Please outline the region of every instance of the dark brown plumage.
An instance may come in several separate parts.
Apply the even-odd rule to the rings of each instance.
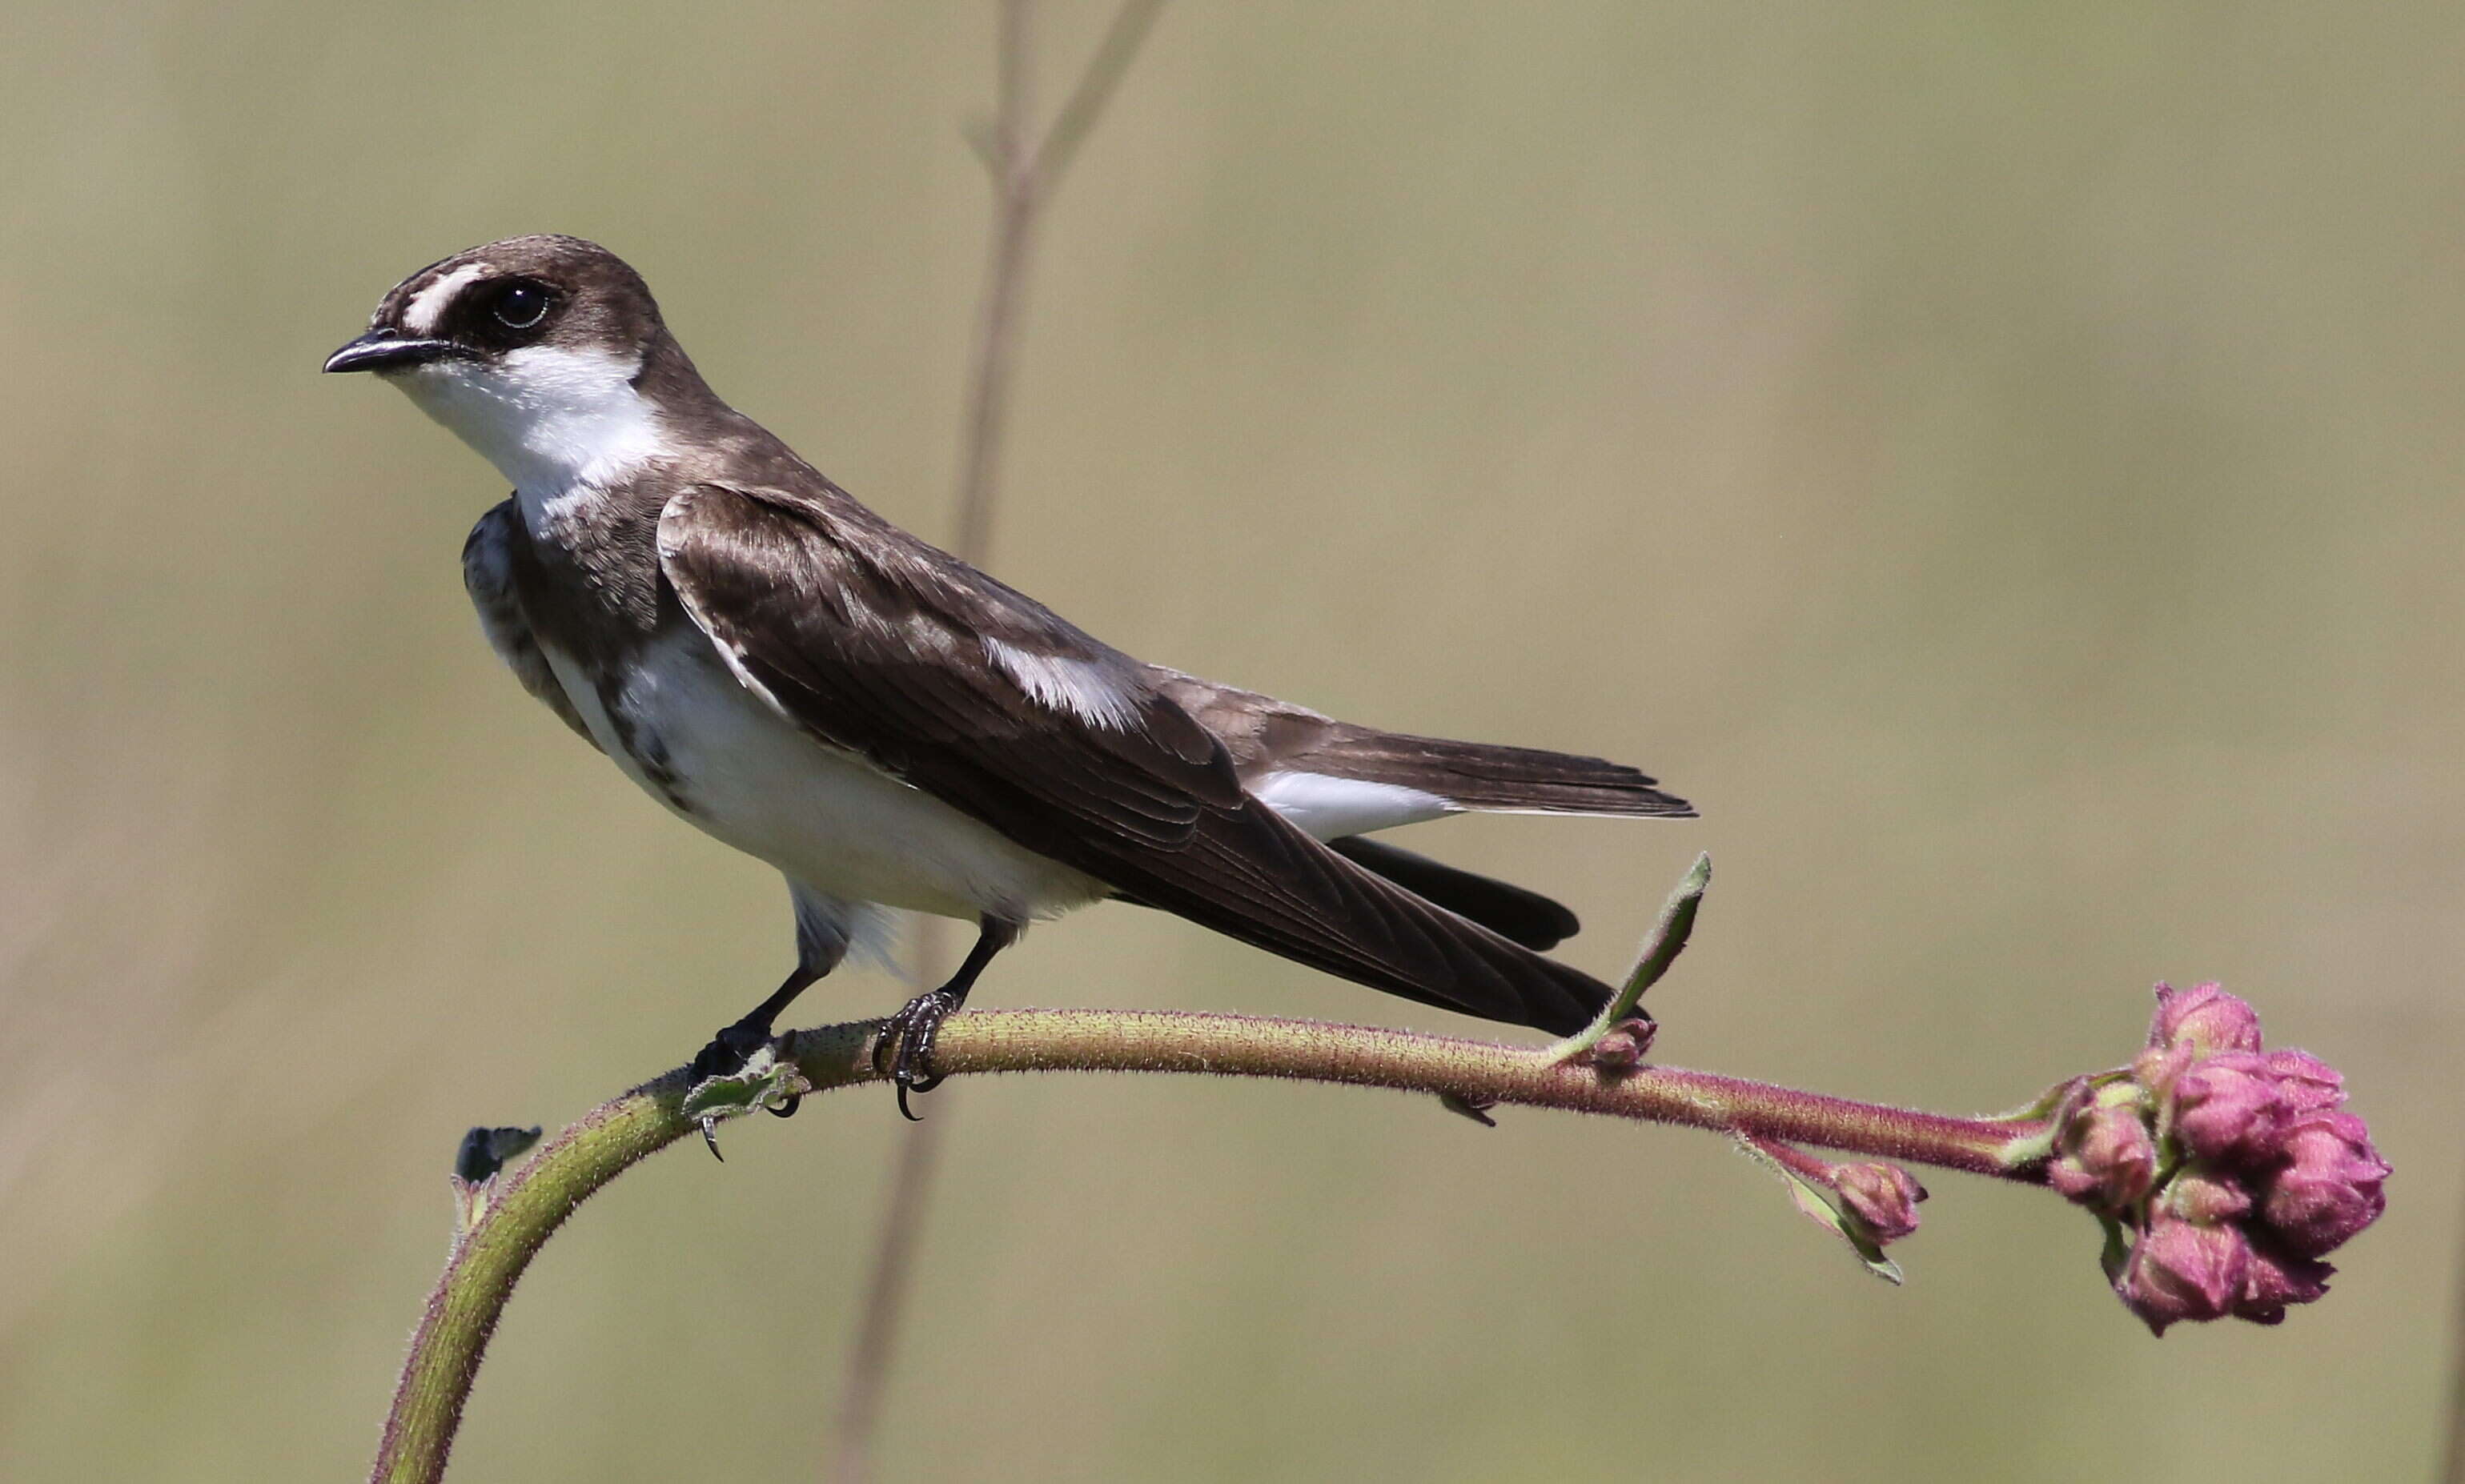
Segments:
[[[1610,991],[1590,975],[1541,956],[1351,863],[1244,792],[1225,745],[1160,690],[1147,686],[1143,668],[1004,586],[890,526],[826,483],[793,492],[701,485],[672,499],[660,523],[660,559],[686,609],[755,684],[818,735],[957,807],[1034,852],[1085,873],[1128,896],[1316,968],[1426,1003],[1568,1034],[1588,1021]],[[1134,721],[1122,727],[1098,726],[1034,702],[983,655],[988,633],[1024,649],[1098,667],[1138,699]]]

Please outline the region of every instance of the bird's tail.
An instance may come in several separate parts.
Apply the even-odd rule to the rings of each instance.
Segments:
[[[1611,988],[1575,967],[1545,957],[1340,854],[1267,806],[1252,798],[1235,811],[1206,815],[1186,848],[1170,853],[1122,851],[1100,862],[1099,875],[1132,899],[1178,914],[1229,936],[1331,974],[1425,1004],[1566,1036],[1584,1028],[1610,999]]]
[[[1468,919],[1526,948],[1544,952],[1579,932],[1581,922],[1569,908],[1546,896],[1505,881],[1458,868],[1371,837],[1352,836],[1328,841],[1329,848],[1359,865],[1430,901]]]
[[[1656,788],[1656,780],[1631,766],[1598,758],[1524,747],[1434,739],[1339,723],[1303,752],[1277,760],[1277,768],[1338,779],[1391,786],[1432,795],[1462,810],[1646,817],[1694,817],[1697,811],[1687,801]]]

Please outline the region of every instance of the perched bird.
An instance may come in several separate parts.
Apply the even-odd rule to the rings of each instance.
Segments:
[[[324,370],[376,372],[494,464],[514,493],[478,519],[463,551],[464,580],[489,641],[525,689],[677,815],[785,874],[793,908],[798,963],[779,988],[702,1048],[696,1071],[725,1074],[768,1042],[782,1008],[861,941],[883,940],[899,909],[973,921],[978,941],[948,983],[907,1003],[883,1039],[900,1099],[931,1086],[932,1035],[993,957],[1031,922],[1110,897],[1159,908],[1317,969],[1416,1001],[1565,1034],[1582,1027],[1610,997],[1601,982],[1540,953],[1575,930],[1574,917],[1549,898],[1366,838],[1369,832],[1469,810],[1666,817],[1695,812],[1635,769],[1598,759],[1383,732],[1131,658],[1017,591],[880,519],[711,390],[668,328],[640,276],[603,247],[565,235],[527,235],[470,249],[415,272],[382,298],[366,333],[333,352]]]

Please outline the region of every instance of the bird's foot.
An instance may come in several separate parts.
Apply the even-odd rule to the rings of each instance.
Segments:
[[[912,1121],[922,1121],[909,1106],[909,1095],[929,1092],[944,1079],[931,1070],[934,1046],[944,1020],[963,1004],[963,995],[945,988],[929,991],[913,998],[887,1021],[874,1045],[875,1070],[886,1073],[896,1085],[899,1111]]]
[[[694,1057],[689,1069],[696,1082],[712,1077],[731,1075],[744,1070],[757,1052],[772,1041],[773,1031],[769,1019],[747,1017],[721,1030]]]
[[[696,1056],[689,1070],[697,1083],[714,1076],[731,1076],[744,1070],[754,1057],[775,1038],[769,1017],[747,1017],[722,1030]],[[794,1116],[801,1097],[791,1095],[765,1105],[765,1111],[782,1119]]]
[[[687,1112],[699,1124],[705,1142],[715,1157],[721,1156],[714,1134],[717,1122],[758,1106],[777,1118],[792,1117],[800,1105],[802,1093],[811,1089],[790,1064],[781,1062],[772,1048],[774,1036],[768,1017],[749,1016],[721,1030],[691,1061]]]

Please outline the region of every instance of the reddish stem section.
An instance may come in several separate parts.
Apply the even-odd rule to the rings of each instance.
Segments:
[[[1621,1076],[1543,1059],[1530,1048],[1314,1022],[1177,1012],[1011,1010],[982,1012],[950,1022],[937,1050],[938,1065],[948,1073],[1040,1070],[1133,1071],[1280,1077],[1449,1095],[1476,1103],[1518,1103],[1743,1134],[2034,1183],[2035,1167],[2011,1168],[2007,1149],[2043,1127],[2036,1120],[1957,1118],[1821,1095],[1710,1073],[1649,1065]],[[869,1069],[831,1067],[830,1072],[869,1075]]]

